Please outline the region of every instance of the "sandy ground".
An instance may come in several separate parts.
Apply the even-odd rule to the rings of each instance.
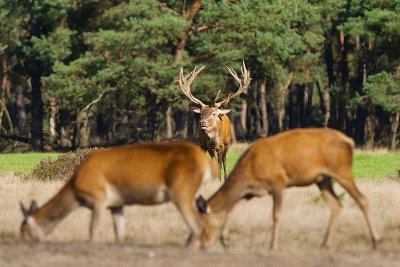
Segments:
[[[242,252],[219,252],[191,251],[184,248],[174,247],[141,247],[125,244],[95,244],[71,242],[65,243],[40,243],[10,242],[0,244],[0,266],[222,266],[250,266],[254,267],[259,266],[380,266],[399,266],[400,260],[400,252],[374,251],[355,252],[316,251],[312,253],[298,253],[289,255],[283,252],[271,252],[266,255],[260,255]]]
[[[10,175],[0,178],[0,266],[234,266],[400,266],[400,182],[368,182],[358,183],[358,187],[368,197],[373,221],[382,239],[379,249],[374,252],[365,221],[358,207],[348,195],[344,194],[343,207],[330,250],[322,250],[318,248],[322,242],[329,220],[329,208],[319,197],[319,192],[316,186],[288,189],[285,194],[280,231],[280,248],[276,253],[268,250],[271,232],[271,214],[272,202],[270,197],[241,202],[237,205],[233,214],[230,234],[231,246],[226,252],[218,243],[206,251],[187,250],[184,245],[189,232],[181,216],[172,203],[149,207],[131,206],[125,208],[127,238],[123,244],[115,244],[110,216],[105,216],[102,221],[102,227],[95,243],[87,243],[90,215],[90,211],[84,208],[80,208],[70,214],[64,221],[59,224],[43,243],[22,242],[19,237],[19,228],[22,221],[22,215],[19,209],[19,200],[27,204],[32,199],[36,199],[40,206],[50,199],[62,186],[61,182],[22,181],[17,177]],[[221,185],[213,181],[204,188],[203,195],[208,196]],[[335,184],[336,193],[341,194],[344,190]]]

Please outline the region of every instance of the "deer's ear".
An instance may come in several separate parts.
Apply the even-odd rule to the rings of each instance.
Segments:
[[[29,210],[29,214],[31,214],[35,212],[39,209],[35,200],[34,199],[31,203],[30,209]]]
[[[201,113],[201,109],[198,107],[194,106],[190,106],[195,113]]]
[[[229,113],[231,110],[232,109],[225,109],[223,110],[219,110],[219,113],[220,115]]]
[[[25,208],[22,202],[20,202],[20,204],[21,210],[25,219],[27,218],[28,214],[28,212]]]

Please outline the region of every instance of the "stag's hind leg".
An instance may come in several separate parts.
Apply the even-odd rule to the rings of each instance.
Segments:
[[[329,248],[331,245],[333,233],[336,226],[339,214],[342,207],[342,206],[339,200],[333,190],[332,185],[332,181],[330,177],[325,177],[323,181],[317,184],[319,188],[321,191],[322,195],[330,207],[331,209],[331,217],[327,232],[323,243],[321,247],[322,248]]]
[[[372,238],[374,249],[376,249],[379,242],[380,238],[375,228],[370,215],[368,204],[368,202],[366,198],[358,189],[354,181],[352,173],[351,172],[344,175],[336,177],[335,178],[340,185],[350,194],[357,203],[362,211],[366,220]]]

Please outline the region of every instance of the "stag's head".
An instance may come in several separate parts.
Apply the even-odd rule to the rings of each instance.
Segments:
[[[207,131],[214,128],[217,124],[219,120],[222,120],[222,116],[230,112],[230,109],[222,109],[222,107],[239,96],[243,92],[244,92],[250,83],[251,79],[250,76],[250,72],[246,68],[243,61],[243,67],[241,68],[243,79],[240,79],[237,74],[234,70],[227,67],[230,72],[235,79],[235,80],[239,82],[240,86],[238,90],[235,94],[229,96],[224,100],[220,102],[217,102],[219,97],[220,91],[218,93],[216,97],[212,103],[208,105],[205,104],[198,99],[193,96],[191,92],[190,86],[193,81],[198,74],[205,66],[203,66],[198,70],[194,69],[193,72],[186,76],[183,75],[183,67],[181,69],[178,81],[181,89],[186,96],[192,101],[193,105],[191,107],[193,111],[200,114],[200,126],[202,130]]]

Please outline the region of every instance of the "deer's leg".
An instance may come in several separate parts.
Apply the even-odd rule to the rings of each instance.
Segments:
[[[171,189],[169,192],[171,199],[175,204],[181,213],[185,221],[188,226],[190,231],[190,235],[185,246],[190,247],[200,247],[200,237],[203,231],[203,222],[199,210],[198,210],[194,196],[196,188],[193,192],[190,192],[190,189],[186,190],[181,190],[177,188],[175,189]]]
[[[95,202],[94,204],[93,202],[92,215],[92,219],[90,229],[90,241],[93,242],[94,240],[94,238],[98,231],[101,217],[103,212],[104,212],[105,207],[103,203],[99,202]]]
[[[336,179],[341,186],[350,194],[357,203],[362,211],[366,220],[372,238],[374,249],[377,249],[378,244],[380,240],[379,234],[377,232],[372,221],[369,210],[368,203],[367,199],[365,197],[357,188],[353,178],[352,173],[351,173],[346,176],[337,177],[337,179]]]
[[[272,250],[276,250],[278,249],[279,231],[279,221],[282,203],[283,197],[283,189],[284,188],[276,186],[272,191],[273,203],[273,227],[271,244],[270,249]]]
[[[116,240],[118,242],[123,242],[125,233],[125,221],[123,213],[123,207],[121,206],[122,207],[110,208],[110,211],[111,209],[113,223]]]
[[[222,162],[223,160],[224,172],[224,181],[228,180],[227,179],[226,164],[226,157],[227,151],[226,149],[223,153]]]
[[[221,243],[225,248],[229,247],[230,243],[229,236],[229,223],[231,218],[232,212],[232,208],[231,210],[227,212],[225,219],[222,226],[221,234],[220,239]]]
[[[187,224],[190,229],[191,233],[187,241],[186,246],[191,248],[194,247],[199,247],[200,245],[200,237],[202,233],[203,229],[203,226],[200,215],[198,211],[196,206],[195,201],[191,201],[188,203],[182,203],[178,206]]]
[[[219,181],[221,181],[222,171],[222,166],[223,156],[223,152],[218,152],[218,159],[219,171],[218,175]]]
[[[342,206],[339,200],[333,190],[332,186],[332,182],[330,177],[326,177],[323,181],[317,184],[319,188],[321,191],[322,195],[330,207],[331,209],[331,217],[327,232],[323,243],[321,247],[324,248],[329,248],[331,245],[333,233],[336,226],[338,217]]]

